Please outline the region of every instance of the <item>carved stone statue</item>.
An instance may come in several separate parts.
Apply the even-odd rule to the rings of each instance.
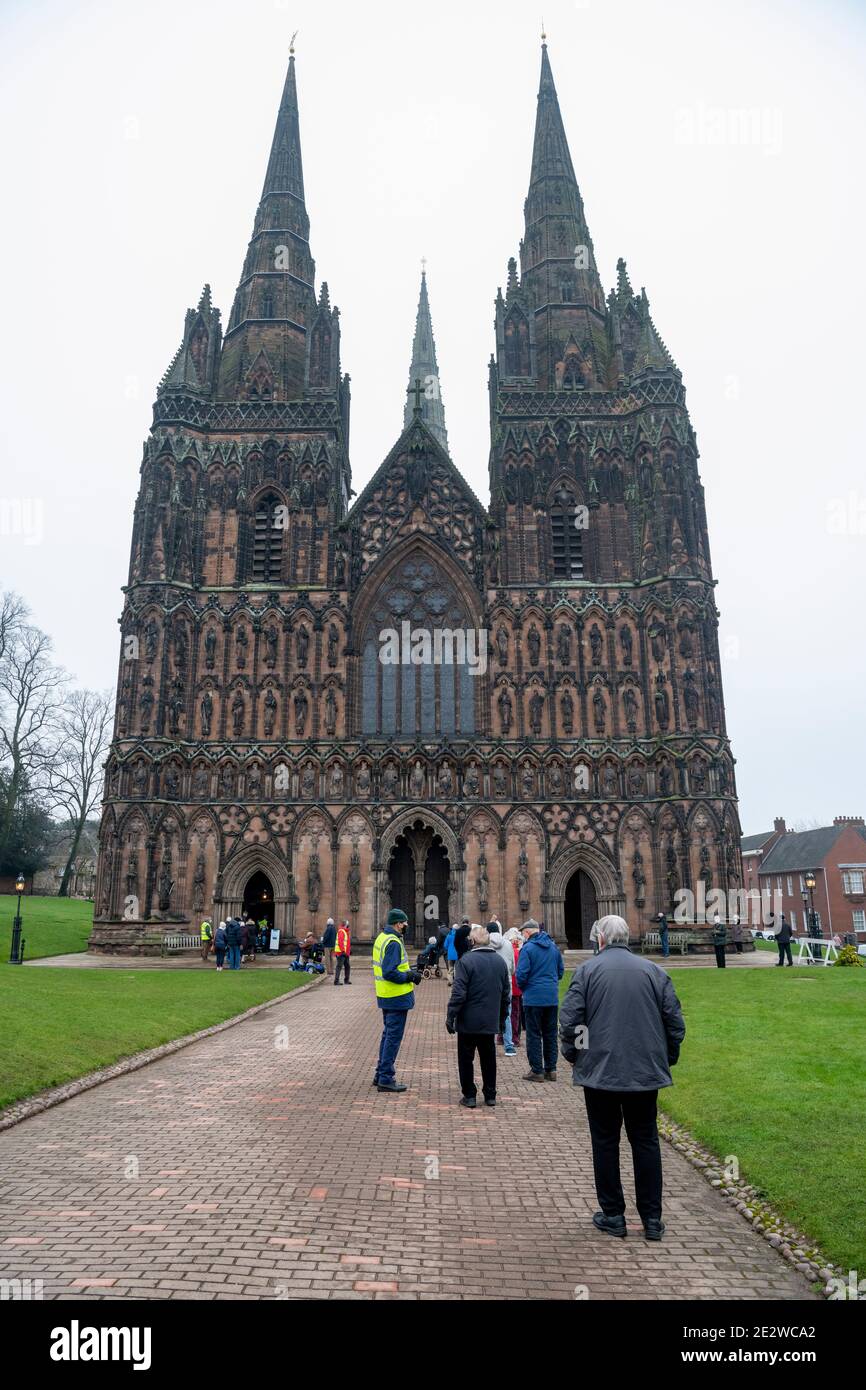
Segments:
[[[513,705],[507,687],[502,687],[498,700],[502,733],[506,735],[510,732],[513,712]]]
[[[200,702],[201,728],[202,735],[206,737],[210,735],[213,706],[213,699],[210,689],[206,689],[203,694]]]
[[[666,653],[666,626],[662,623],[656,622],[650,627],[649,634],[652,655],[657,662],[662,662]]]
[[[464,791],[467,796],[475,797],[479,794],[480,786],[479,771],[476,764],[472,763],[467,768],[464,777]]]
[[[171,693],[169,701],[170,729],[172,733],[176,734],[180,733],[180,721],[184,711],[184,688],[180,676],[176,675],[171,684]]]
[[[557,646],[557,655],[560,662],[563,666],[569,666],[571,662],[571,628],[566,624],[561,624],[558,629]]]
[[[623,693],[623,704],[628,732],[635,732],[637,728],[637,720],[639,707],[636,695],[632,687],[628,686]]]
[[[301,795],[305,798],[312,798],[316,791],[316,784],[317,780],[316,773],[314,766],[310,764],[306,764],[303,770],[301,780]]]
[[[670,766],[667,762],[663,762],[660,766],[658,775],[659,781],[659,789],[662,796],[666,797],[670,795],[672,790],[672,772]]]
[[[524,765],[521,771],[521,788],[522,796],[526,799],[530,799],[534,797],[536,784],[534,768],[530,765]]]
[[[273,734],[278,706],[273,690],[269,687],[266,692],[263,704],[263,723],[265,736],[269,737]]]
[[[622,624],[619,630],[619,636],[623,665],[629,668],[632,664],[633,638],[631,627],[627,624]]]
[[[257,799],[261,796],[263,783],[261,768],[257,765],[253,765],[247,772],[246,785],[247,794],[252,799]]]
[[[236,630],[235,638],[236,662],[238,669],[244,669],[246,663],[246,659],[249,642],[247,630],[245,626],[239,625]]]
[[[294,696],[294,701],[296,736],[303,737],[305,732],[309,703],[305,689],[299,687]]]
[[[483,911],[487,909],[489,898],[489,882],[486,865],[486,858],[483,853],[479,856],[478,867],[478,875],[476,883],[477,896],[479,908]]]
[[[657,722],[660,729],[665,730],[668,728],[670,715],[669,697],[663,683],[658,683],[656,687],[654,698],[656,717]]]
[[[553,763],[548,770],[547,780],[550,795],[555,796],[560,796],[564,788],[564,783],[562,769],[558,763]]]
[[[335,624],[331,623],[328,630],[327,656],[328,664],[332,668],[337,666],[339,637],[339,630]]]
[[[592,698],[596,732],[600,734],[605,731],[606,709],[606,704],[603,692],[599,686],[596,686]]]
[[[277,660],[278,631],[275,625],[271,624],[266,627],[264,632],[266,649],[265,662],[267,666],[271,669],[275,667]]]
[[[628,796],[633,797],[637,797],[642,795],[644,791],[644,775],[642,769],[638,767],[633,766],[628,770],[627,779]]]
[[[204,641],[206,662],[206,669],[213,670],[215,663],[215,655],[217,643],[217,635],[214,627],[209,627],[206,632]]]
[[[565,688],[562,693],[560,699],[560,706],[562,718],[563,731],[567,734],[571,734],[573,730],[574,708],[574,701],[569,689]]]
[[[306,669],[308,655],[309,641],[309,633],[305,625],[301,623],[296,634],[296,642],[297,664],[300,670]]]
[[[203,910],[205,899],[205,863],[204,856],[200,854],[197,861],[193,885],[192,906],[194,912],[199,913]]]
[[[609,763],[605,763],[602,772],[602,793],[606,796],[613,797],[617,794],[618,788],[618,780],[615,767]]]
[[[539,632],[535,624],[532,622],[527,634],[527,644],[531,665],[536,666],[539,662],[541,641]]]
[[[151,617],[146,626],[144,631],[145,641],[145,653],[147,661],[152,661],[156,655],[158,640],[158,634],[159,630],[155,620]]]
[[[347,875],[347,886],[350,911],[356,912],[360,910],[360,890],[361,882],[360,859],[357,847],[352,852],[349,869]]]
[[[508,788],[507,769],[503,764],[497,763],[494,767],[493,776],[494,790],[494,794],[500,797],[506,797]]]
[[[330,780],[330,795],[337,798],[342,796],[344,787],[344,776],[342,768],[339,764],[335,764],[331,769]]]
[[[151,687],[151,677],[145,677],[142,693],[139,700],[140,720],[140,725],[142,732],[147,732],[149,728],[150,720],[154,703],[154,696]]]
[[[166,768],[164,776],[164,786],[167,799],[176,799],[179,795],[181,787],[181,781],[178,769],[172,762]]]
[[[308,905],[310,912],[318,911],[321,888],[321,877],[319,867],[319,857],[316,851],[310,855],[307,878],[307,887]]]
[[[382,793],[387,799],[395,796],[397,792],[399,784],[399,773],[395,763],[388,763],[383,771],[382,780]]]
[[[135,765],[133,776],[133,786],[134,794],[138,797],[142,797],[146,795],[148,784],[148,765],[143,759],[139,759]]]
[[[500,667],[506,667],[508,663],[508,649],[509,643],[508,632],[504,625],[500,625],[497,630],[496,639],[498,659]]]
[[[530,698],[529,703],[530,724],[533,733],[537,735],[541,733],[544,704],[544,695],[536,688]]]
[[[419,797],[424,794],[425,778],[424,769],[420,760],[416,760],[410,778],[410,794],[414,797]]]
[[[203,799],[208,796],[210,787],[210,775],[207,767],[199,766],[193,774],[192,785],[193,796],[197,799]]]
[[[453,788],[453,779],[449,764],[445,762],[439,772],[437,784],[437,791],[440,796],[451,796]]]
[[[372,782],[370,770],[366,763],[362,763],[357,770],[355,782],[357,793],[359,797],[367,798],[371,790]]]
[[[327,734],[331,735],[335,734],[337,715],[337,702],[333,687],[329,686],[326,693],[325,700],[325,721]]]
[[[233,724],[233,732],[235,737],[239,737],[242,735],[245,718],[245,700],[242,690],[237,690],[234,696],[231,708]]]
[[[234,796],[235,786],[235,776],[234,769],[229,765],[225,765],[222,770],[220,777],[220,783],[222,795],[224,799],[229,799]]]
[[[519,859],[517,875],[517,890],[518,902],[522,912],[526,912],[529,907],[529,886],[528,863],[525,849],[521,848]]]
[[[159,910],[166,913],[169,909],[174,885],[172,874],[171,851],[167,842],[163,851],[158,882],[158,894]]]
[[[592,664],[597,667],[601,664],[603,652],[603,637],[600,629],[597,623],[593,623],[589,633],[589,637],[592,657]]]
[[[694,684],[694,674],[687,670],[684,676],[683,697],[687,721],[690,727],[696,727],[700,714],[700,700]]]

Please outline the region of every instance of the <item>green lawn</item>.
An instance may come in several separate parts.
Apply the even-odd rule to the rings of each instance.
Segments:
[[[246,968],[236,972],[88,970],[18,966],[0,965],[0,1107],[22,1097],[59,1084],[125,1057],[222,1021],[253,1006],[311,981],[304,973]]]
[[[796,968],[792,970],[672,970],[688,1028],[673,1087],[660,1092],[660,1106],[720,1156],[737,1155],[741,1176],[764,1192],[769,1201],[846,1269],[866,1269],[866,1186],[863,1161],[866,1102],[866,968]]]
[[[92,928],[93,903],[83,900],[33,896],[22,898],[21,909],[25,960],[66,953],[84,951]],[[11,942],[12,924],[16,909],[17,897],[5,894],[0,897],[0,963],[8,962]]]

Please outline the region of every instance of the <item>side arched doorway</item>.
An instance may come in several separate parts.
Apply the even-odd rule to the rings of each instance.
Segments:
[[[247,880],[243,897],[243,911],[258,923],[265,920],[269,929],[274,926],[275,915],[274,891],[269,876],[259,869]]]
[[[570,878],[566,887],[564,903],[564,921],[565,935],[568,946],[575,949],[591,949],[591,943],[589,934],[593,924],[598,919],[598,906],[595,885],[589,874],[582,869],[578,869]]]

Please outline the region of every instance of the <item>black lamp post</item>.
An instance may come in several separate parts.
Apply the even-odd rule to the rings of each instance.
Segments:
[[[814,906],[814,890],[816,886],[816,877],[814,871],[808,871],[804,878],[806,890],[809,894],[810,907],[809,918],[809,929],[808,934],[811,939],[820,941],[822,937],[822,932]],[[819,946],[817,954],[818,961],[822,959],[821,951]]]
[[[17,908],[13,924],[9,964],[23,964],[24,942],[21,936],[22,921],[21,916],[21,897],[25,890],[25,880],[23,874],[18,874],[16,878]]]

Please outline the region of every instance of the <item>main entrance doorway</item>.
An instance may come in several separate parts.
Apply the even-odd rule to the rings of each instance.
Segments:
[[[422,946],[440,923],[448,924],[450,869],[448,854],[438,834],[420,819],[397,836],[389,864],[388,872],[391,907],[400,907],[407,914],[409,925],[406,935],[407,944]]]
[[[265,920],[269,929],[274,926],[274,896],[273,887],[269,878],[263,871],[258,871],[249,878],[244,891],[243,906],[243,912],[251,917],[257,923]]]
[[[593,923],[597,920],[598,910],[595,886],[591,877],[583,870],[577,870],[569,880],[566,890],[564,907],[565,931],[568,946],[574,949],[591,949],[590,933]]]

